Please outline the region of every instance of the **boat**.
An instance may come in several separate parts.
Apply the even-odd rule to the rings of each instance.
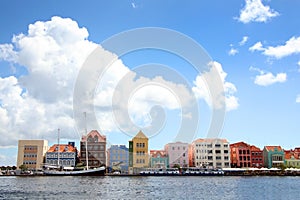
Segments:
[[[104,175],[105,173],[106,168],[103,166],[97,168],[87,169],[81,169],[79,170],[75,168],[69,167],[62,167],[58,169],[53,166],[45,166],[44,175],[51,176],[93,176]]]

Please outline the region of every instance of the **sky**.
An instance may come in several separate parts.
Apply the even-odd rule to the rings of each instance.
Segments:
[[[162,149],[166,143],[173,142],[181,138],[190,142],[194,139],[209,136],[209,127],[215,123],[222,128],[215,133],[218,137],[225,138],[231,143],[242,141],[262,148],[266,145],[280,145],[287,150],[299,146],[300,136],[300,29],[299,12],[300,2],[292,0],[238,0],[222,2],[214,0],[208,1],[134,1],[22,1],[0,1],[0,138],[0,165],[16,165],[17,144],[19,139],[47,139],[51,145],[57,142],[57,131],[59,127],[61,142],[75,141],[77,146],[86,129],[97,129],[107,136],[108,144],[127,144],[140,128],[149,137],[150,149]],[[200,46],[203,54],[210,58],[206,71],[200,71],[189,61],[171,51],[144,47],[120,55],[107,45],[121,33],[127,37],[130,33],[151,29],[160,31],[158,35],[148,34],[144,37],[138,35],[123,43],[119,43],[118,48],[125,44],[124,49],[142,39],[153,42],[160,38],[159,46],[167,45],[184,50],[185,41],[192,41]],[[94,49],[98,49],[103,62],[115,60],[100,76],[100,67],[89,71],[82,70]],[[85,107],[76,107],[73,102],[80,87],[85,88],[89,102],[88,106],[92,106],[97,125],[90,123],[92,114],[88,111],[85,119],[83,113]],[[185,37],[173,41],[171,37],[161,37],[163,31]],[[199,55],[191,48],[181,54]],[[222,91],[214,91],[215,85],[222,85]],[[81,75],[85,81],[76,86]],[[156,132],[151,132],[150,128],[157,128]],[[95,89],[90,85],[95,83]]]

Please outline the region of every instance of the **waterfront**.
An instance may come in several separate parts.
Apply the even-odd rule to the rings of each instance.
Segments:
[[[300,177],[280,177],[276,176],[268,177],[242,177],[238,176],[234,177],[149,177],[111,177],[107,176],[99,177],[46,177],[42,176],[36,177],[23,177],[7,176],[5,177],[0,177],[0,199],[59,199],[63,198],[74,199],[164,199],[299,199]]]

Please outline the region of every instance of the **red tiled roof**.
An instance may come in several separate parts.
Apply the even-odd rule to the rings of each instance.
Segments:
[[[282,150],[281,146],[265,146],[266,150],[269,151],[275,151],[275,150],[277,147],[277,151],[282,151]]]
[[[233,147],[241,147],[239,148],[244,147],[250,147],[250,145],[246,143],[241,141],[242,142],[239,142],[231,144],[230,145],[231,149]]]
[[[284,150],[285,155],[285,159],[291,159],[293,157],[296,159],[300,159],[300,153],[295,151],[296,150]]]
[[[60,144],[59,147],[59,152],[75,152],[77,151],[76,147],[71,146],[73,145],[65,144]],[[56,148],[58,147],[58,144],[54,144],[54,145],[50,147],[50,149],[46,152],[57,152]]]
[[[255,146],[256,145],[251,145],[250,150],[252,151],[250,152],[255,151],[262,151],[260,148]]]
[[[166,151],[162,150],[150,150],[150,156],[154,158],[156,158],[159,154],[160,156],[161,157],[165,157],[166,155]]]

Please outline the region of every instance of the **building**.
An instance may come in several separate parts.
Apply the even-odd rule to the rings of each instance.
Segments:
[[[250,148],[251,156],[251,166],[254,167],[260,168],[263,167],[263,151],[259,148],[253,145],[252,144]]]
[[[148,139],[142,131],[139,131],[135,137],[130,141],[129,142],[129,173],[131,174],[133,173],[134,174],[138,173],[144,168],[150,167],[149,166],[148,145]]]
[[[111,145],[111,146],[108,150],[108,165],[112,170],[113,171],[119,171],[122,173],[126,173],[128,172],[129,154],[129,149],[124,145]]]
[[[66,167],[72,167],[76,166],[77,163],[76,163],[78,155],[78,152],[75,146],[75,144],[74,142],[70,142],[67,144],[56,144],[50,147],[50,149],[46,152],[45,161],[47,164],[52,165],[56,165]]]
[[[234,168],[252,167],[251,153],[251,146],[248,144],[244,142],[239,142],[231,144],[230,145],[230,153],[231,167]]]
[[[279,167],[284,164],[284,152],[281,146],[265,146],[263,150],[263,158],[264,162],[263,162],[265,167],[270,168],[275,167]]]
[[[162,150],[150,150],[150,167],[153,168],[168,168],[169,166],[169,157],[167,156],[166,151]]]
[[[91,167],[98,167],[104,165],[106,165],[106,136],[102,135],[96,130],[93,130],[86,135],[88,136],[83,136],[80,143],[80,160],[85,166],[86,164],[86,145],[87,143],[88,161],[88,166]]]
[[[194,151],[193,156],[194,154],[194,161],[195,167],[220,168],[225,168],[230,167],[230,146],[229,142],[225,139],[213,139],[207,138],[209,139],[199,139],[195,140],[192,144],[192,150]]]
[[[21,165],[25,165],[28,169],[41,169],[44,162],[44,156],[48,149],[48,141],[46,140],[19,140],[18,145],[17,167],[19,170]]]
[[[285,157],[285,166],[286,166],[290,168],[300,168],[300,148],[295,148],[294,150],[290,149],[292,150],[286,150],[284,151]]]
[[[188,143],[176,142],[174,143],[169,143],[165,145],[165,149],[166,153],[169,158],[169,167],[173,168],[173,167],[177,166],[184,167],[189,167],[189,157],[188,153],[189,145]]]

